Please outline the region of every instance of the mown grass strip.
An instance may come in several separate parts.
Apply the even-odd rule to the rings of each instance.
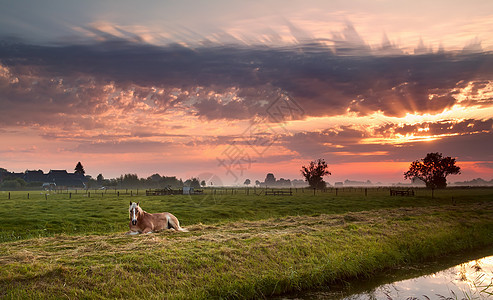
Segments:
[[[4,243],[0,249],[0,297],[13,298],[100,298],[199,299],[222,298],[256,298],[309,288],[348,278],[366,277],[385,268],[412,263],[453,252],[493,245],[493,204],[489,202],[467,205],[446,205],[429,207],[384,209],[333,215],[280,217],[266,220],[233,222],[220,225],[195,225],[189,227],[191,233],[165,233],[131,237],[120,234],[103,236],[59,236]]]

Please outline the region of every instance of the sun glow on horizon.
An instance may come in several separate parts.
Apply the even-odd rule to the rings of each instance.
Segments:
[[[420,142],[431,142],[445,137],[456,136],[460,134],[447,134],[432,136],[421,135],[417,136],[413,134],[402,135],[397,133],[394,137],[388,137],[366,138],[361,140],[360,144],[384,144],[397,145],[395,146],[402,145],[407,143]]]

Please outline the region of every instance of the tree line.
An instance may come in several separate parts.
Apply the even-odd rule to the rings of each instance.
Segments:
[[[89,176],[90,177],[87,184],[89,188],[99,188],[103,187],[108,188],[139,188],[154,189],[168,187],[174,189],[182,188],[184,186],[192,186],[196,188],[200,188],[200,184],[197,178],[189,179],[185,181],[174,176],[162,176],[156,173],[146,178],[139,178],[137,174],[133,174],[132,173],[121,175],[119,178],[105,179],[101,173],[95,179]]]
[[[79,161],[75,168],[75,173],[85,176],[87,180],[86,188],[143,188],[152,189],[169,187],[174,189],[189,186],[197,189],[206,186],[206,182],[197,178],[191,178],[185,181],[174,176],[162,176],[157,173],[145,178],[140,178],[135,174],[123,174],[119,178],[105,179],[101,173],[95,179],[88,175],[84,175],[85,171],[81,163]],[[411,162],[409,170],[404,173],[404,179],[412,179],[417,178],[423,181],[428,188],[435,189],[445,188],[448,185],[446,179],[448,175],[460,174],[461,168],[456,165],[456,158],[445,157],[440,153],[437,152],[433,153],[428,153],[425,158]],[[311,188],[322,189],[326,187],[326,182],[323,180],[324,176],[331,175],[327,164],[324,159],[320,159],[312,161],[307,165],[301,167],[301,174]],[[20,178],[10,178],[7,176],[1,176],[2,177],[0,188],[7,189],[36,188],[39,183],[35,182],[28,183]],[[293,182],[283,179],[277,180],[272,173],[268,173],[263,184],[267,186],[291,186]],[[8,173],[6,169],[0,168],[0,175]],[[248,186],[251,182],[248,178],[244,184]],[[258,180],[254,183],[259,186],[262,184]]]
[[[447,181],[446,179],[448,175],[455,175],[461,173],[461,168],[456,165],[456,159],[451,157],[444,157],[442,153],[435,152],[431,153],[428,153],[425,158],[411,162],[409,170],[404,173],[404,179],[419,179],[425,183],[427,188],[436,189],[441,189],[447,187]],[[311,187],[317,189],[322,189],[326,187],[326,183],[323,179],[324,176],[331,175],[331,173],[328,169],[328,166],[324,159],[317,159],[319,160],[312,161],[306,166],[302,166],[301,173]]]

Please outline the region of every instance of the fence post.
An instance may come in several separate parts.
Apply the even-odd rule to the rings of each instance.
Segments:
[[[11,198],[11,193],[9,191],[8,196],[9,201]]]
[[[27,195],[27,199],[30,199],[30,196],[28,192]]]
[[[367,197],[367,188],[365,188],[365,197]]]
[[[315,197],[316,192],[316,188],[313,188],[313,194]]]
[[[88,198],[90,198],[91,193],[88,191]]]
[[[338,193],[338,188],[335,188],[335,194],[337,197]]]
[[[118,198],[120,194],[118,190],[117,192],[117,196]]]
[[[45,200],[47,200],[47,194],[45,192]]]
[[[71,191],[69,194],[69,199],[71,199],[72,195]]]

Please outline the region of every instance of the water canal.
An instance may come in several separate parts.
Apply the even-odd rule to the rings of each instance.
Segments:
[[[493,299],[493,249],[484,249],[467,255],[453,255],[433,261],[426,262],[416,266],[392,270],[373,276],[367,280],[357,280],[329,286],[321,289],[282,296],[275,299],[339,299],[350,300],[393,300],[404,299],[419,300],[438,299],[442,300],[463,299]]]

